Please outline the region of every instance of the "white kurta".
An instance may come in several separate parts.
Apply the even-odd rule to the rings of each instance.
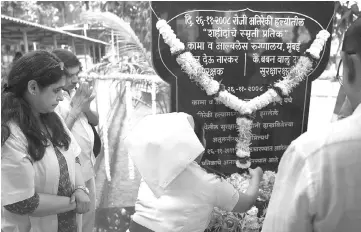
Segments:
[[[197,164],[194,160],[202,154],[204,148],[194,131],[194,121],[192,116],[184,113],[170,113],[168,114],[150,115],[143,118],[133,129],[125,141],[127,149],[143,179],[139,189],[133,218],[135,222],[156,232],[203,232],[207,227],[210,221],[213,208],[217,207],[229,211],[233,210],[239,199],[239,193],[231,184],[212,174],[209,174]]]
[[[57,195],[60,173],[58,160],[55,152],[53,146],[47,147],[43,159],[32,164],[31,159],[27,151],[27,141],[25,136],[17,125],[10,123],[9,127],[11,132],[10,136],[2,147],[1,156],[1,169],[2,173],[1,180],[2,193],[1,196],[2,206],[18,202],[29,198],[33,196],[35,192]],[[44,217],[34,217],[15,215],[11,213],[2,207],[2,231],[7,232],[28,232],[31,224],[32,232],[57,232],[57,215],[52,215]],[[68,150],[59,149],[66,159],[71,183],[75,188],[75,159],[80,153],[80,148],[76,141],[61,118],[65,129],[71,138],[71,143]]]
[[[71,131],[74,137],[79,145],[81,149],[81,153],[79,157],[82,169],[83,178],[85,182],[89,180],[95,176],[94,168],[95,162],[95,157],[93,152],[94,140],[94,133],[91,127],[88,122],[86,115],[82,111],[78,118],[75,122]],[[55,111],[61,115],[64,120],[70,112],[71,108],[71,97],[68,93],[63,91],[64,100],[60,102]],[[75,94],[73,90],[72,95]]]
[[[85,114],[82,111],[79,115],[72,128],[71,131],[74,137],[79,145],[81,149],[81,154],[79,155],[79,159],[81,164],[81,168],[84,181],[90,192],[90,198],[91,202],[90,211],[85,214],[82,214],[83,226],[82,231],[92,231],[94,226],[95,216],[95,205],[96,201],[95,184],[95,172],[94,167],[96,160],[93,152],[94,140],[94,133],[91,127]],[[64,100],[60,102],[58,106],[55,110],[57,112],[65,119],[71,111],[71,103],[72,97],[75,93],[75,91],[72,91],[70,96],[66,91],[63,92]]]
[[[137,200],[135,204],[135,213],[132,218],[137,223],[157,232],[178,232],[182,231],[187,232],[204,232],[210,221],[214,206],[227,211],[232,211],[239,199],[239,193],[230,183],[212,174],[209,174],[193,161],[166,189],[164,193],[161,197],[157,198],[145,182],[142,180],[139,188]]]

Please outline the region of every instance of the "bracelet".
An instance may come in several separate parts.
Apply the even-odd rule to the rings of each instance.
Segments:
[[[79,189],[80,190],[84,191],[89,197],[89,189],[87,187],[83,186],[77,186],[74,191],[74,192]]]
[[[81,163],[79,157],[76,157],[75,160],[75,162],[79,164],[81,167]]]

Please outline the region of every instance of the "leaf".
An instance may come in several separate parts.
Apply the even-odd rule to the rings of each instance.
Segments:
[[[119,49],[119,53],[121,57],[128,57],[128,59],[123,59],[114,63],[111,63],[109,57],[104,59],[101,64],[100,64],[91,70],[96,70],[104,75],[111,75],[116,74],[121,76],[128,73],[133,74],[140,74],[144,75],[144,79],[139,79],[133,80],[133,83],[140,82],[148,85],[150,82],[149,76],[147,79],[147,75],[157,75],[154,69],[151,60],[151,56],[146,51],[136,34],[129,24],[119,17],[112,13],[108,12],[83,12],[80,17],[83,22],[89,23],[89,21],[95,21],[102,24],[106,27],[113,30],[116,44]],[[164,90],[165,87],[161,86]]]
[[[351,10],[347,10],[346,13],[343,14],[341,19],[341,23],[343,20],[347,20],[350,16],[352,12]]]
[[[352,13],[358,15],[360,13],[358,5],[355,3],[351,6],[351,9]]]
[[[80,17],[83,22],[91,21],[95,21],[100,22],[105,26],[115,31],[117,42],[125,43],[134,45],[135,50],[141,52],[145,58],[146,56],[146,50],[133,30],[130,26],[130,24],[126,22],[121,18],[114,14],[110,12],[91,12],[90,11],[81,13]],[[151,63],[149,60],[149,66]]]

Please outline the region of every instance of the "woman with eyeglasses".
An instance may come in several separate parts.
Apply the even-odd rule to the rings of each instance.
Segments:
[[[84,183],[79,163],[80,148],[63,120],[54,110],[63,99],[62,89],[65,84],[65,72],[63,63],[54,55],[46,51],[39,50],[27,53],[14,63],[9,74],[7,83],[1,95],[1,121],[2,125],[1,132],[2,145],[1,158],[1,183],[2,219],[1,228],[2,232],[27,232],[31,231],[42,232],[77,232],[76,213],[82,214],[89,210],[89,197],[82,187]]]

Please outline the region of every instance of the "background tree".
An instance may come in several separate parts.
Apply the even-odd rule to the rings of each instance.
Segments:
[[[88,11],[101,12],[111,12],[130,24],[130,25],[148,52],[151,48],[151,13],[148,1],[1,1],[1,12],[2,14],[52,27],[61,27],[67,25],[82,23],[79,16],[82,12]]]
[[[330,79],[335,81],[335,77],[336,73],[337,65],[340,58],[340,52],[342,44],[344,34],[346,30],[355,19],[361,16],[360,8],[361,6],[361,0],[356,1],[335,1],[335,16],[333,22],[333,27],[331,52],[329,60],[329,64],[327,70],[323,76],[323,78]]]

